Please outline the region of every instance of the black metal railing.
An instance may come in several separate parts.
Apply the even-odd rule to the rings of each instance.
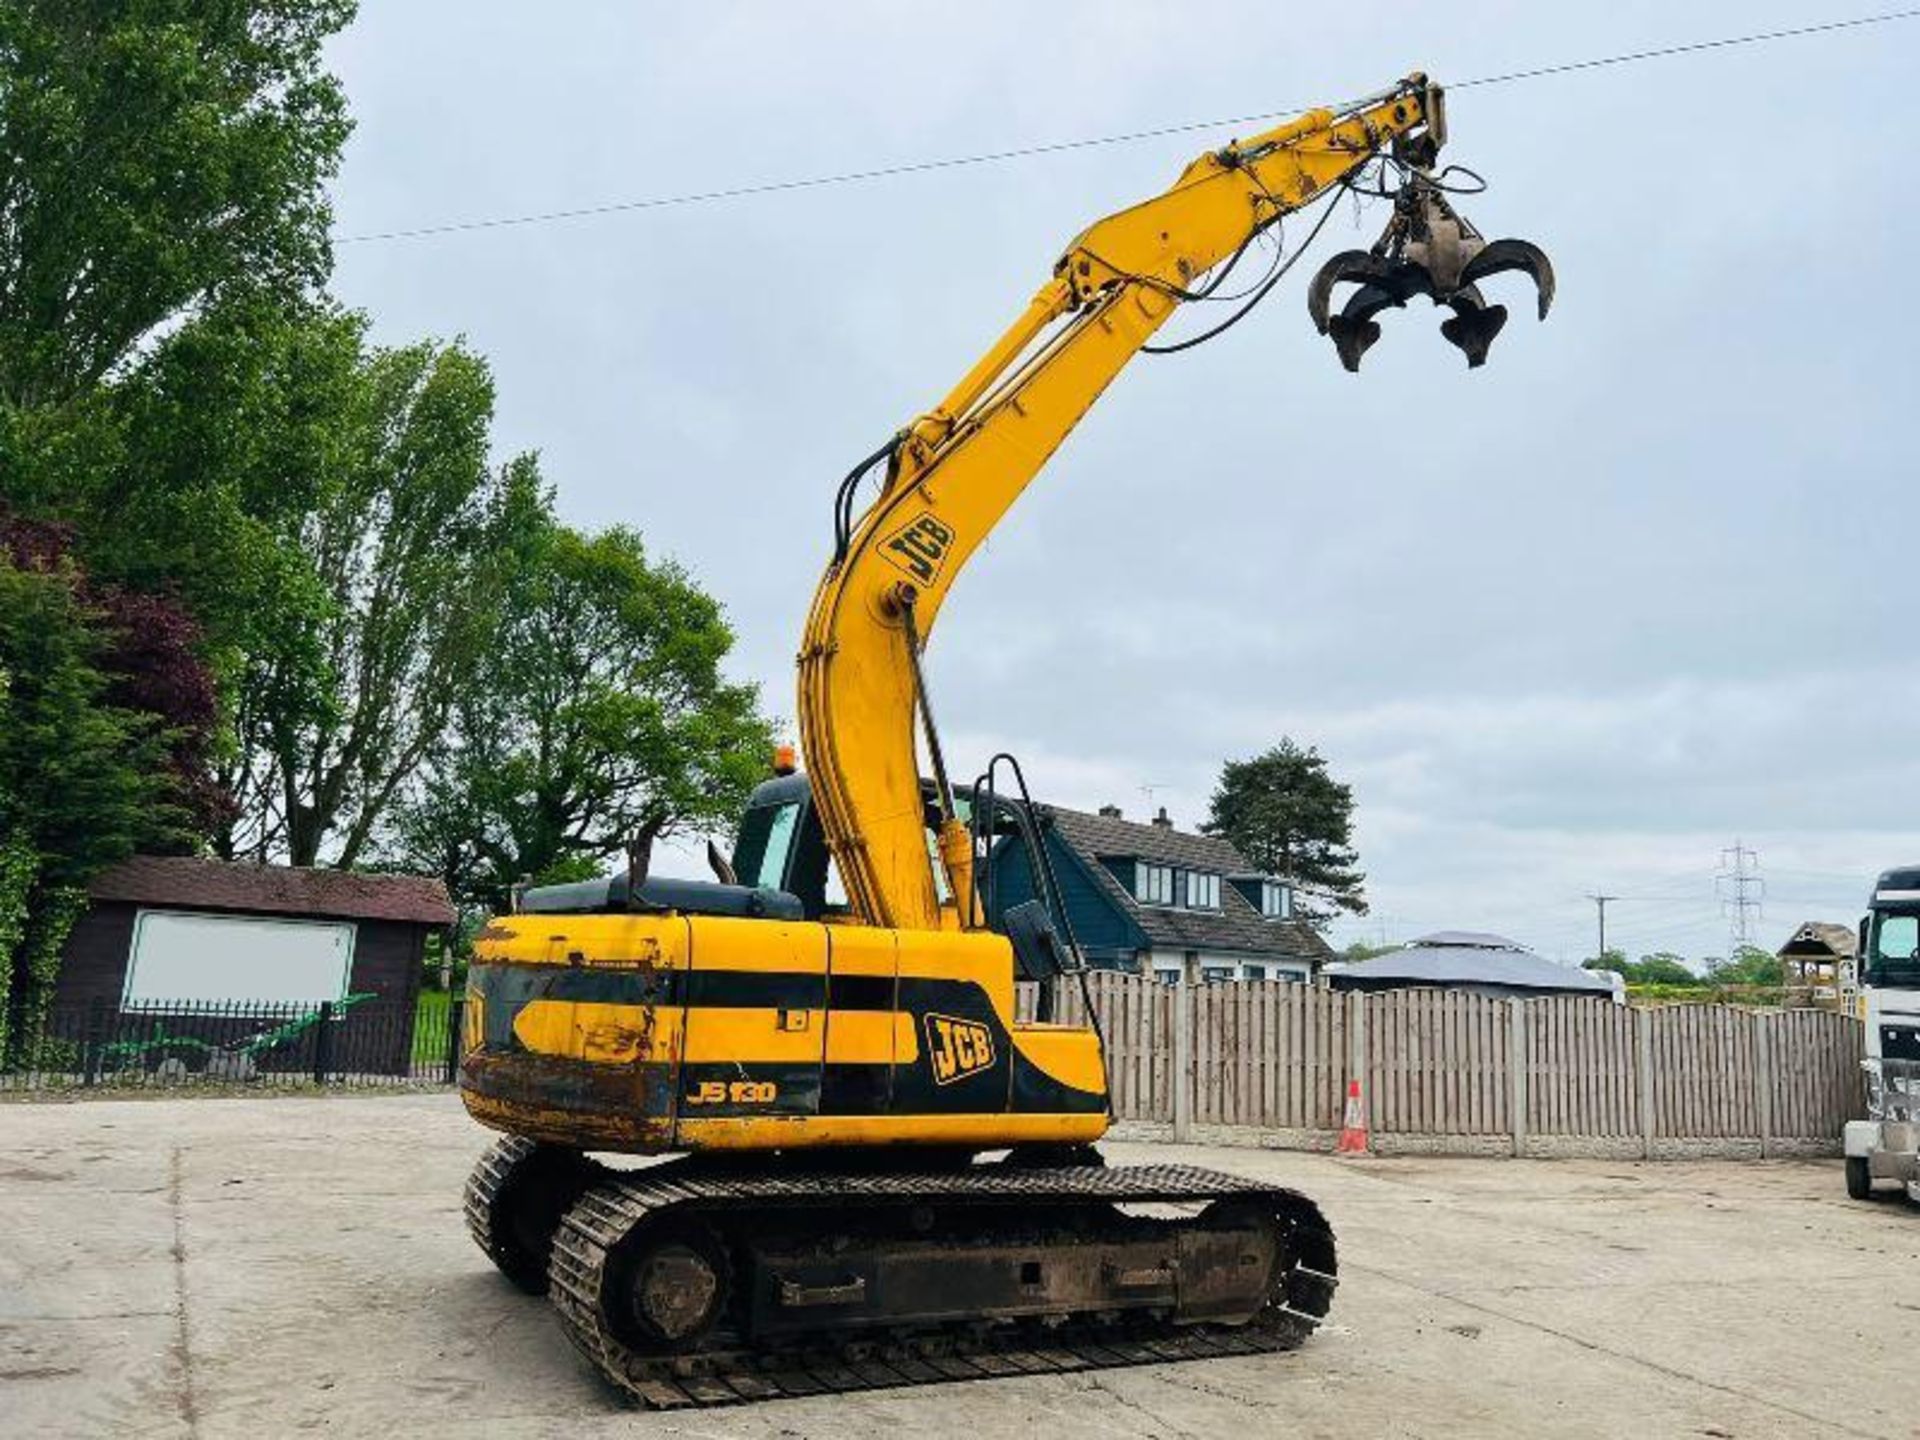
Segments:
[[[0,1056],[0,1092],[186,1086],[248,1088],[326,1085],[371,1086],[444,1085],[455,1079],[463,998],[429,992],[418,1001],[359,995],[325,1003],[161,1002],[128,1007],[111,1000],[55,1007],[39,1017],[19,1007],[10,1015]]]

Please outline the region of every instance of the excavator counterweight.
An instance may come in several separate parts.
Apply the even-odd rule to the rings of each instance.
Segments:
[[[1229,270],[1290,213],[1339,198],[1377,160],[1408,174],[1381,245],[1342,257],[1313,284],[1313,315],[1353,366],[1378,332],[1372,316],[1421,293],[1453,309],[1448,333],[1476,365],[1505,316],[1480,298],[1477,281],[1509,268],[1534,274],[1546,314],[1553,274],[1539,250],[1511,240],[1487,244],[1451,210],[1432,164],[1443,137],[1438,91],[1418,74],[1365,101],[1309,113],[1196,158],[1167,190],[1093,224],[1070,244],[1025,310],[940,403],[899,430],[840,485],[832,547],[801,636],[798,707],[805,774],[786,761],[752,795],[730,858],[711,852],[712,883],[651,876],[643,849],[612,879],[528,889],[478,936],[469,972],[460,1091],[474,1119],[505,1134],[472,1172],[464,1209],[475,1241],[514,1284],[549,1297],[572,1342],[614,1386],[661,1407],[1293,1349],[1327,1314],[1337,1279],[1333,1233],[1312,1201],[1291,1191],[1184,1166],[1108,1168],[1095,1146],[1112,1120],[1102,1039],[1039,810],[1011,756],[995,756],[970,787],[950,777],[928,694],[922,656],[947,593],[968,559],[1107,386],[1182,304],[1213,298]],[[1008,846],[1027,857],[1032,897],[1000,906],[992,877]],[[1080,981],[1085,1024],[1054,1021],[1059,992]],[[1343,279],[1362,287],[1337,315],[1329,297]],[[1037,987],[1036,1018],[1022,1018],[1018,980]],[[881,473],[879,496],[860,512],[861,483]]]

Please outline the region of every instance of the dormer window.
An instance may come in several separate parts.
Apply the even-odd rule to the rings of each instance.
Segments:
[[[1271,919],[1290,919],[1293,913],[1292,886],[1278,880],[1268,879],[1263,881],[1261,888],[1261,911],[1264,916]]]
[[[1169,906],[1174,904],[1174,870],[1169,866],[1140,862],[1136,867],[1136,896],[1142,904]]]
[[[1192,909],[1216,910],[1220,908],[1220,877],[1214,874],[1198,872],[1186,872],[1186,907]]]

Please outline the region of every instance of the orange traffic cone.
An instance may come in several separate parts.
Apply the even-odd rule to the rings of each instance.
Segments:
[[[1354,1077],[1349,1083],[1342,1129],[1336,1145],[1336,1154],[1365,1154],[1369,1152],[1369,1135],[1359,1079]]]

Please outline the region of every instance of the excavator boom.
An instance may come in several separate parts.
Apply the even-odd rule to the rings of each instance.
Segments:
[[[883,490],[857,522],[849,513],[856,470],[844,492],[834,557],[816,590],[799,653],[798,708],[802,745],[829,847],[856,914],[867,924],[910,930],[973,927],[985,918],[942,907],[927,851],[914,717],[925,709],[913,641],[925,642],[949,591],[972,554],[1109,384],[1183,303],[1203,296],[1207,274],[1233,261],[1285,217],[1338,191],[1377,156],[1393,155],[1417,182],[1445,135],[1441,92],[1417,74],[1379,95],[1338,109],[1319,109],[1196,158],[1166,191],[1096,222],[1072,242],[1022,313],[938,405],[906,426],[873,458],[887,463]],[[961,846],[942,843],[951,896],[968,895]],[[1424,291],[1463,308],[1458,277],[1441,292],[1427,279]],[[1427,272],[1396,251],[1395,280]],[[1326,291],[1346,275],[1324,275]]]

